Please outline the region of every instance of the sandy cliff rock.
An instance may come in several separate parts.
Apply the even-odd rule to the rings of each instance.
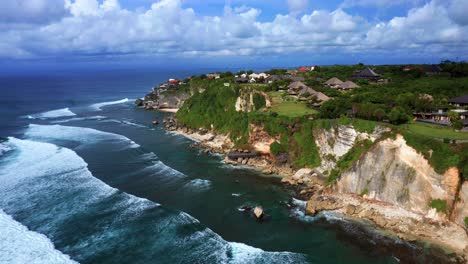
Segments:
[[[374,142],[386,129],[379,127],[376,128],[374,132],[370,134],[359,132],[351,126],[339,125],[330,129],[321,129],[314,134],[315,139],[318,147],[322,162],[321,166],[317,170],[321,172],[329,171],[335,167],[337,160],[348,152],[353,146],[356,141],[361,140],[368,139]]]
[[[468,182],[464,182],[462,185],[458,195],[458,198],[455,204],[454,209],[451,216],[451,220],[462,226],[466,226],[465,225],[464,221],[465,217],[468,217]]]
[[[364,194],[369,198],[387,202],[402,206],[403,208],[424,214],[431,214],[436,217],[431,209],[429,205],[432,199],[441,199],[446,201],[449,209],[455,200],[456,193],[459,182],[458,170],[455,168],[451,168],[443,175],[437,174],[425,158],[415,150],[406,144],[405,139],[401,136],[397,136],[396,140],[390,139],[386,139],[378,143],[359,160],[348,171],[344,172],[335,187],[338,192],[343,193],[349,193]]]

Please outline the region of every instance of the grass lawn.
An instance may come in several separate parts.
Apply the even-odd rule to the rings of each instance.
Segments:
[[[468,140],[468,132],[457,132],[452,129],[448,127],[444,127],[428,124],[418,122],[414,122],[410,124],[402,125],[411,132],[417,134],[424,136],[437,138],[444,139],[444,138],[451,139],[456,139],[460,140],[461,139]]]
[[[272,107],[270,108],[270,112],[275,112],[282,116],[293,117],[300,117],[306,115],[316,114],[317,111],[309,107],[303,102],[291,101],[284,101],[282,97],[284,94],[284,92],[268,92],[268,94],[271,98],[272,103]]]
[[[279,114],[280,115],[290,117],[300,117],[305,115],[309,115],[317,113],[317,111],[308,107],[308,106],[301,102],[287,101],[282,102],[277,104],[273,104],[272,108],[270,110],[271,112],[275,112]]]

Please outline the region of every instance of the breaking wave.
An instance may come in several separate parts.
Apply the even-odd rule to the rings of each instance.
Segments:
[[[16,221],[10,216],[0,209],[0,246],[1,250],[0,259],[0,263],[21,263],[52,264],[73,263],[77,263],[68,256],[55,249],[54,245],[52,243],[45,235],[30,231],[27,227]]]
[[[16,154],[1,156],[0,161],[0,176],[2,180],[0,187],[0,207],[35,232],[45,234],[56,244],[57,248],[78,261],[88,262],[104,257],[112,259],[105,263],[125,262],[130,263],[137,259],[142,263],[152,262],[157,259],[165,263],[181,263],[190,261],[197,263],[292,263],[305,262],[305,257],[300,254],[285,252],[268,252],[239,243],[228,242],[186,213],[174,211],[148,200],[136,197],[113,188],[93,176],[84,160],[72,150],[48,143],[10,138],[6,143]],[[0,236],[5,233],[7,227],[0,225]],[[13,253],[1,257],[13,258]],[[22,239],[13,234],[14,239]],[[13,251],[11,244],[6,246]]]
[[[193,189],[201,191],[208,190],[211,186],[211,181],[203,179],[195,179],[193,180],[192,180],[185,185],[187,187],[193,188]]]
[[[66,123],[76,121],[94,120],[102,120],[108,118],[104,116],[90,116],[88,117],[80,117],[72,118],[61,120],[56,120],[49,122],[51,123],[58,124],[62,123]]]
[[[133,141],[126,137],[121,135],[102,131],[90,128],[68,126],[56,125],[42,125],[30,124],[25,132],[25,136],[30,139],[42,141],[43,140],[53,140],[72,141],[77,142],[81,144],[91,144],[99,142],[119,143],[123,143],[132,148],[136,148],[141,147]]]
[[[64,117],[76,116],[76,114],[72,112],[69,108],[62,108],[64,109],[60,109],[44,112],[26,116],[26,118],[33,119],[51,119],[55,118]]]
[[[101,108],[103,107],[111,105],[120,104],[128,102],[130,100],[127,98],[126,98],[119,100],[115,101],[105,102],[97,103],[90,106],[93,109],[98,111],[103,109]]]

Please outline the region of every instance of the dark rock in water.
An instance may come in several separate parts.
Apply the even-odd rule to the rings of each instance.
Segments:
[[[135,105],[138,106],[143,106],[144,101],[141,99],[139,98],[135,100]]]
[[[158,125],[159,123],[159,121],[157,120],[155,120],[151,123],[154,125]]]
[[[246,212],[248,212],[252,210],[252,207],[248,206],[242,206],[241,209]]]
[[[245,158],[253,158],[259,156],[259,154],[257,153],[251,153],[235,152],[231,152],[227,155],[229,159],[234,160],[238,160],[240,158],[244,159]]]
[[[264,215],[263,209],[261,207],[257,206],[254,209],[253,214],[254,212],[254,216],[258,219],[261,219]]]

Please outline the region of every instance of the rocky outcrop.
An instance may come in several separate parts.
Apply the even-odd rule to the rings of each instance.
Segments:
[[[265,131],[263,127],[258,125],[252,124],[250,124],[249,143],[257,152],[264,154],[270,154],[270,146],[273,142],[277,140],[277,138],[272,137]]]
[[[167,94],[166,94],[164,93],[159,95],[158,102],[158,108],[180,108],[183,104],[190,96],[188,93]]]
[[[138,105],[141,105],[150,110],[153,109],[176,109],[180,108],[183,104],[190,96],[190,94],[182,92],[174,93],[165,93],[149,92],[145,97],[142,102],[137,100],[135,103]]]
[[[453,211],[452,210],[451,220],[462,226],[466,228],[465,219],[466,217],[468,220],[468,181],[463,183],[459,191],[455,205]]]
[[[367,139],[374,141],[379,138],[383,132],[388,131],[388,129],[381,127],[377,127],[372,134],[357,131],[353,126],[338,125],[327,129],[323,129],[317,130],[314,134],[315,140],[318,147],[322,162],[320,167],[316,169],[321,172],[332,170],[335,166],[337,160],[348,152],[352,148],[356,141],[361,141]]]
[[[239,111],[246,112],[250,112],[254,110],[258,110],[260,109],[255,109],[254,98],[254,94],[257,94],[264,97],[265,99],[265,106],[267,107],[271,107],[271,100],[269,96],[265,93],[264,92],[253,89],[252,89],[245,88],[240,90],[240,94],[236,101],[235,106],[236,111],[241,112]]]
[[[413,241],[421,239],[439,244],[458,253],[460,257],[456,263],[465,263],[466,259],[462,259],[465,254],[464,251],[468,252],[468,237],[463,228],[456,224],[445,220],[441,221],[435,221],[420,214],[409,211],[397,205],[366,199],[356,195],[333,193],[329,193],[325,195],[314,195],[307,201],[306,214],[313,215],[321,211],[335,211],[356,219],[365,219],[370,220],[378,226],[392,232],[401,238],[409,241]]]
[[[424,157],[411,147],[407,145],[402,136],[397,136],[396,140],[388,139],[379,142],[348,170],[342,173],[341,177],[335,187],[336,191],[343,193],[349,193],[362,194],[369,198],[398,205],[408,210],[424,214],[430,214],[436,217],[444,217],[443,213],[435,215],[435,211],[429,205],[432,199],[440,199],[446,201],[449,212],[455,199],[459,180],[458,170],[454,168],[449,169],[445,174],[441,175],[435,172],[433,168]]]
[[[264,213],[262,208],[258,206],[256,207],[255,207],[253,212],[255,216],[257,219],[261,219],[263,217]]]

